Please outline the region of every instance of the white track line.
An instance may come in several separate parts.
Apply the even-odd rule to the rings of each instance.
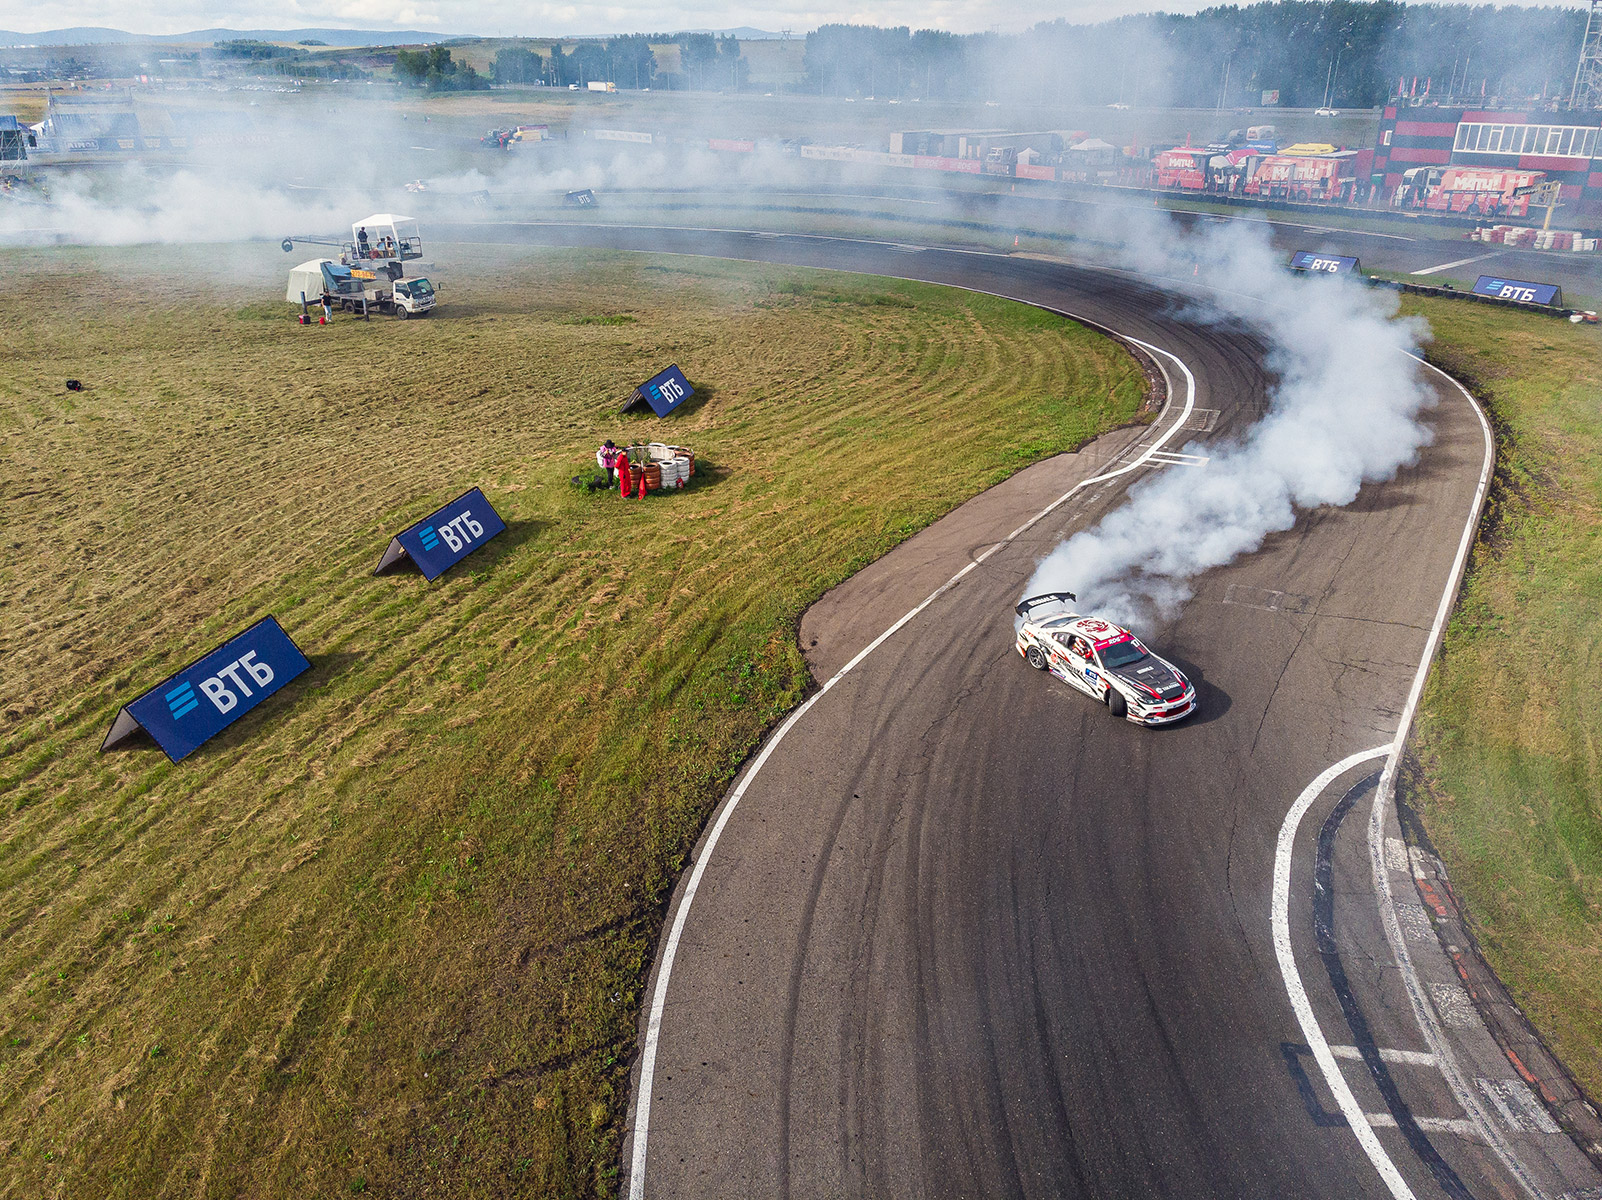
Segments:
[[[1464,396],[1480,422],[1484,443],[1484,456],[1478,486],[1466,520],[1453,568],[1438,609],[1374,798],[1369,821],[1370,864],[1382,922],[1420,1029],[1457,1101],[1506,1169],[1534,1200],[1546,1200],[1546,1195],[1517,1157],[1456,1059],[1445,1031],[1422,984],[1400,925],[1386,861],[1384,829],[1387,806],[1394,804],[1396,773],[1430,668],[1439,647],[1473,544],[1481,511],[1495,465],[1495,446],[1489,423],[1477,402],[1458,380],[1417,356],[1412,356],[1452,384]]]
[[[1488,259],[1496,256],[1501,251],[1497,251],[1473,257],[1467,258],[1412,272],[1413,276],[1425,276],[1442,272]]]
[[[1462,1137],[1479,1138],[1479,1131],[1472,1120],[1461,1118],[1414,1117],[1414,1122],[1419,1129],[1427,1133],[1449,1133]],[[1394,1115],[1388,1112],[1364,1114],[1367,1120],[1373,1127],[1398,1128],[1398,1123]]]
[[[1276,850],[1272,902],[1272,936],[1275,952],[1295,1017],[1319,1067],[1354,1135],[1396,1200],[1417,1200],[1379,1140],[1367,1115],[1363,1112],[1338,1066],[1314,1014],[1294,958],[1289,921],[1289,902],[1293,849],[1298,827],[1305,813],[1335,779],[1356,766],[1389,753],[1391,745],[1385,745],[1348,756],[1327,769],[1305,788],[1282,822]]]
[[[1433,1067],[1438,1065],[1436,1058],[1433,1054],[1427,1052],[1380,1048],[1378,1052],[1381,1060],[1388,1063]],[[1361,1061],[1363,1057],[1361,1048],[1351,1045],[1331,1045],[1331,1051],[1335,1058]]]
[[[1370,816],[1369,834],[1371,866],[1382,921],[1434,1066],[1441,1071],[1467,1116],[1460,1127],[1485,1140],[1508,1170],[1534,1198],[1546,1200],[1492,1122],[1459,1067],[1421,985],[1402,934],[1385,862],[1384,819],[1386,802],[1394,795],[1395,770],[1464,572],[1494,465],[1495,451],[1489,425],[1475,400],[1459,382],[1416,355],[1409,355],[1450,381],[1464,395],[1481,423],[1486,448],[1481,473],[1456,556],[1396,734],[1391,744],[1350,756],[1326,770],[1305,789],[1284,820],[1276,853],[1272,918],[1275,949],[1297,1019],[1332,1092],[1362,1146],[1397,1200],[1414,1196],[1373,1133],[1374,1122],[1357,1105],[1312,1012],[1294,960],[1289,936],[1288,911],[1291,857],[1297,826],[1309,807],[1335,778],[1361,763],[1383,755],[1386,762]]]
[[[729,820],[751,784],[775,750],[810,708],[874,651],[999,550],[1005,547],[1084,489],[1139,469],[1183,428],[1194,407],[1196,392],[1195,376],[1180,358],[1165,350],[1069,313],[1060,313],[1136,345],[1151,355],[1167,378],[1160,356],[1170,359],[1186,379],[1185,405],[1177,420],[1136,461],[1078,483],[1001,540],[988,548],[872,641],[840,669],[782,723],[760,751],[749,770],[722,807],[689,876],[664,946],[645,1036],[637,1095],[629,1185],[629,1200],[644,1200],[650,1113],[654,1075],[667,994],[679,942],[706,867]],[[1042,305],[1031,306],[1057,312]],[[1167,417],[1171,401],[1162,414]]]

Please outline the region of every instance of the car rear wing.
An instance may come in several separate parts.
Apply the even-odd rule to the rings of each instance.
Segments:
[[[1077,597],[1074,593],[1065,591],[1040,594],[1036,596],[1026,598],[1014,607],[1018,616],[1028,619],[1035,608],[1054,603],[1064,605],[1076,601]]]

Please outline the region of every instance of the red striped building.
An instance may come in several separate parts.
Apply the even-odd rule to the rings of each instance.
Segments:
[[[1554,226],[1602,220],[1602,113],[1591,111],[1482,110],[1473,108],[1401,107],[1392,105],[1383,109],[1373,167],[1373,183],[1383,178],[1383,195],[1393,198],[1409,170],[1421,167],[1472,167],[1544,172],[1546,178],[1560,181],[1562,206],[1554,216]]]

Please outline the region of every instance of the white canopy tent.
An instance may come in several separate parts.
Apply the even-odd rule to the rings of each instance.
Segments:
[[[331,259],[321,258],[299,264],[291,270],[286,291],[286,301],[292,304],[316,303],[325,292],[342,296],[361,296],[361,286],[352,276],[350,270]]]

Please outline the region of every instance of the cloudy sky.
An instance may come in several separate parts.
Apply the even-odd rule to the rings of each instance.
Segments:
[[[152,0],[135,6],[121,0],[0,0],[0,29],[24,32],[79,26],[107,26],[139,33],[161,34],[216,27],[274,29],[313,27],[384,29],[412,28],[456,34],[547,36],[750,26],[773,31],[789,28],[798,34],[828,22],[849,22],[969,32],[993,28],[1009,32],[1059,17],[1080,23],[1142,10],[1197,11],[1213,0],[1177,0],[1171,3],[1135,0],[1058,0],[1040,7],[1003,0],[880,0],[864,6],[816,7],[804,2],[786,5],[783,0],[756,0],[751,4],[717,3],[681,7],[639,2],[602,5],[515,0]]]

